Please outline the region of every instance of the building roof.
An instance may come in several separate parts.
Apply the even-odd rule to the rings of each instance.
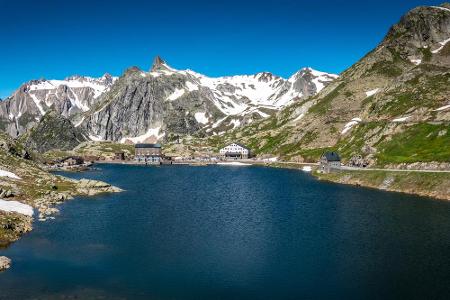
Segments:
[[[324,157],[325,157],[327,161],[341,161],[340,157],[337,152],[331,151],[333,152],[326,152],[321,156]]]
[[[82,160],[84,159],[80,156],[67,156],[69,157],[62,158],[61,161],[63,162],[70,159],[77,160]]]
[[[158,143],[156,144],[140,143],[142,144],[135,144],[135,148],[161,148],[161,144]]]
[[[233,144],[235,144],[247,150],[251,150],[249,148],[244,145],[234,142],[232,143],[231,143],[225,146],[224,148],[229,146]]]

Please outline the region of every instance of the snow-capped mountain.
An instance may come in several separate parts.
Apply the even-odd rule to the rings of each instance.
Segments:
[[[170,139],[170,135],[211,134],[220,134],[227,130],[267,117],[299,99],[314,95],[338,76],[317,71],[310,68],[303,68],[288,79],[264,72],[253,75],[242,75],[212,78],[189,70],[177,70],[171,67],[157,56],[150,71],[146,72],[134,67],[127,70],[111,88],[111,90],[100,97],[98,106],[84,114],[77,124],[85,127],[94,139],[112,140],[126,142],[141,142],[147,139],[156,140],[165,137]]]
[[[117,78],[106,74],[99,78],[95,78],[79,76],[72,76],[62,80],[33,80],[24,84],[9,97],[0,103],[0,114],[2,129],[6,131],[14,137],[23,133],[37,122],[48,111],[52,109],[64,116],[69,117],[77,113],[88,111],[90,107],[94,104],[97,98],[109,89]]]
[[[34,126],[47,111],[53,110],[72,121],[75,126],[86,129],[92,140],[107,140],[139,142],[150,138],[154,140],[173,135],[189,135],[193,134],[208,135],[220,134],[227,130],[267,117],[298,100],[314,95],[338,76],[317,71],[310,68],[302,69],[287,79],[265,72],[249,75],[226,76],[214,78],[188,70],[178,70],[171,67],[158,56],[151,69],[147,72],[135,67],[130,68],[119,78],[106,74],[99,78],[76,76],[69,77],[63,80],[35,80],[25,83],[8,98],[0,102],[0,127],[14,137],[21,135],[28,129]]]

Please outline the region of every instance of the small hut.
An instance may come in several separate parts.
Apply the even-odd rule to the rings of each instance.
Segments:
[[[329,152],[324,152],[321,157],[319,163],[319,170],[320,170],[325,173],[329,173],[333,170],[340,169],[341,165],[341,159],[338,153],[333,151],[327,151]]]

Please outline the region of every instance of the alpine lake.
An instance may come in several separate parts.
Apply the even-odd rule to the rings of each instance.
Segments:
[[[34,230],[0,253],[13,259],[12,268],[0,274],[0,299],[450,299],[450,202],[319,181],[309,174],[298,170],[272,168],[256,166],[164,166],[160,167],[102,164],[95,170],[82,173],[60,173],[68,177],[100,179],[126,190],[121,193],[77,198],[60,206],[61,213],[53,220],[34,223]]]

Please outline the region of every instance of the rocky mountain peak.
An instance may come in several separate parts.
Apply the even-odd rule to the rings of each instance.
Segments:
[[[113,83],[114,80],[112,75],[108,73],[105,73],[101,78],[101,79],[104,83],[109,85]]]
[[[413,48],[433,48],[450,37],[450,9],[445,7],[449,4],[447,3],[442,6],[423,6],[415,8],[404,15],[398,23],[391,27],[383,43],[384,44],[398,50],[405,50],[411,54]]]
[[[60,113],[50,109],[41,119],[39,123],[34,126],[21,138],[25,141],[25,145],[29,148],[35,151],[42,152],[40,153],[53,149],[70,150],[82,142],[88,140],[85,134],[80,128],[76,128],[67,118],[63,117]]]
[[[159,55],[154,58],[153,64],[150,70],[151,71],[157,71],[163,69],[169,69],[167,68],[168,66],[167,64]]]
[[[134,66],[127,68],[124,73],[124,75],[131,75],[131,74],[139,72],[139,73],[143,71],[139,68],[140,67]]]
[[[272,73],[268,72],[262,72],[255,75],[258,79],[260,81],[265,82],[269,82],[273,80],[273,79],[277,79],[278,77],[273,75]]]

